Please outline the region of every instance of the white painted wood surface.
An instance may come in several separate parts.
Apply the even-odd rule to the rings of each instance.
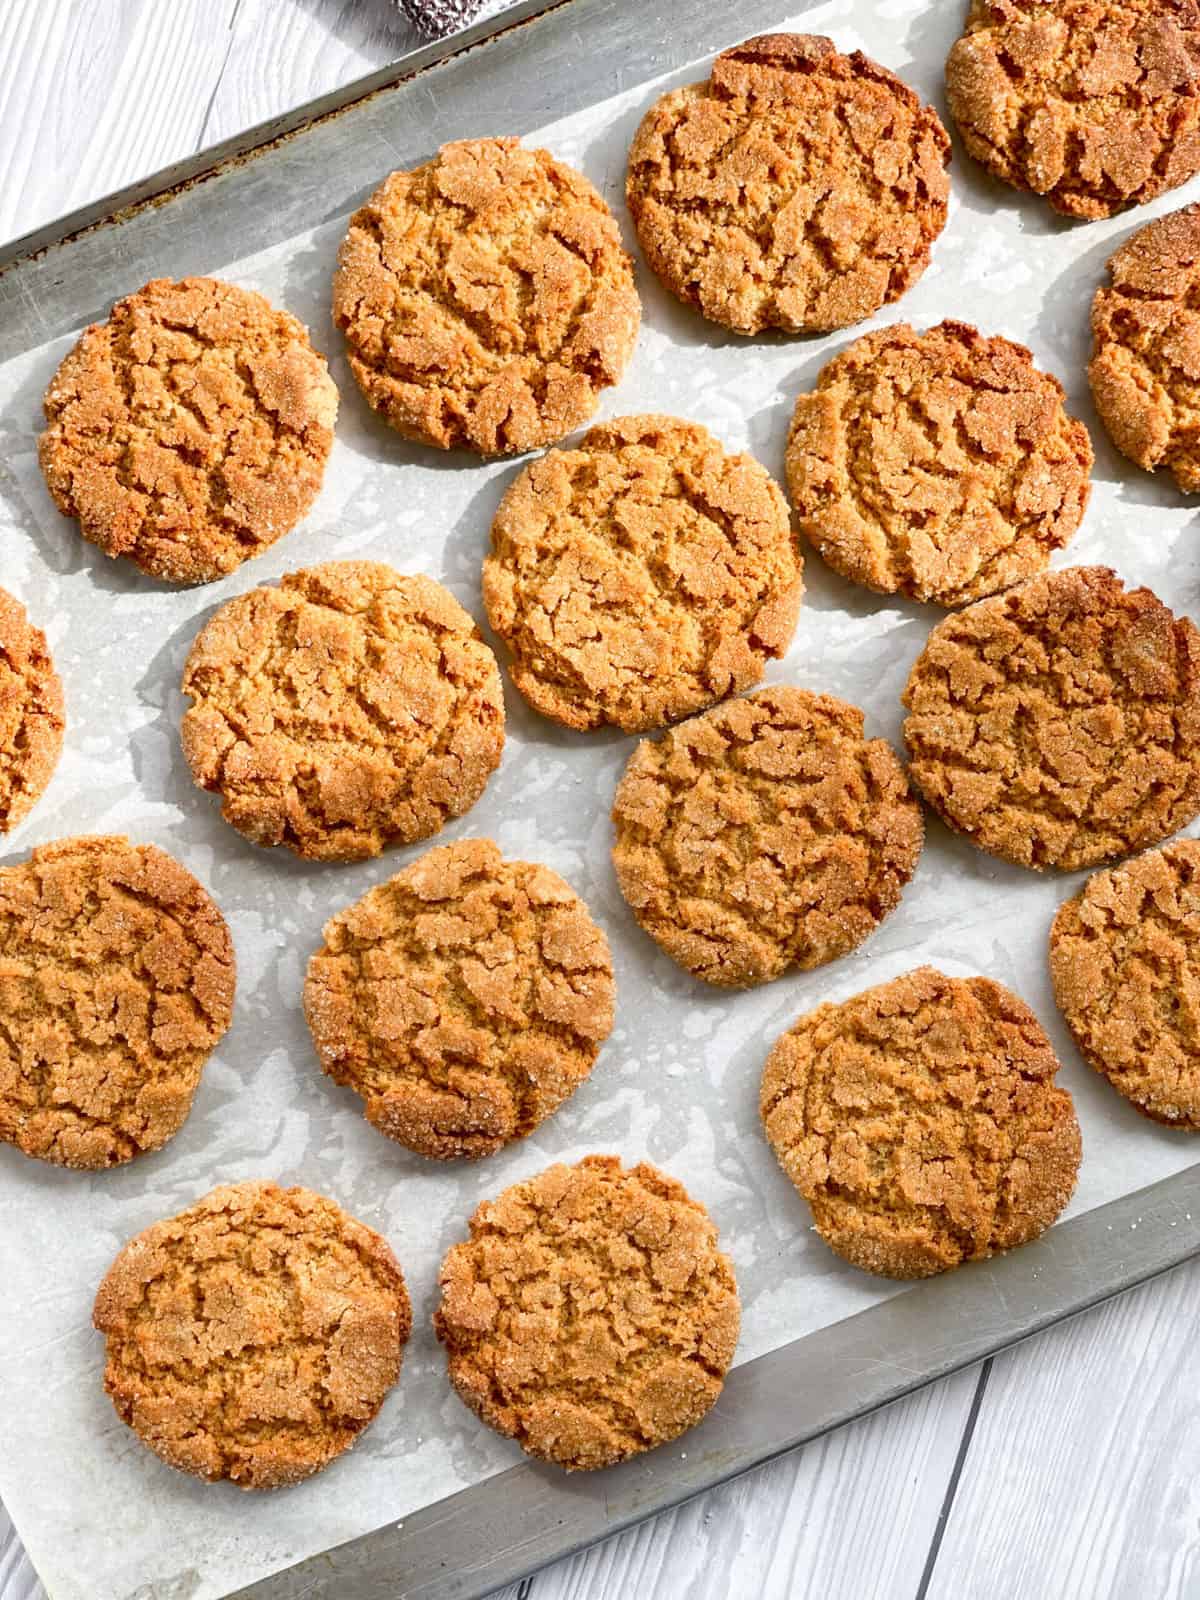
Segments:
[[[1193,1363],[1200,1312],[1200,1262],[987,1363],[539,1575],[520,1591],[539,1600],[972,1600],[1200,1600],[1200,1407]],[[0,0],[0,239],[10,238],[392,59],[418,41],[391,0]],[[0,1600],[46,1599],[0,1507]]]

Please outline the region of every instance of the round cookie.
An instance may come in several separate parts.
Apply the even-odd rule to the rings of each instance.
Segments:
[[[339,396],[321,355],[312,348],[305,326],[255,293],[212,278],[155,279],[114,306],[107,322],[88,327],[60,366],[45,395],[46,429],[39,438],[39,457],[47,485],[60,511],[78,520],[82,534],[111,557],[126,556],[151,577],[179,583],[206,583],[227,574],[290,531],[307,513],[318,494],[332,443]]]
[[[22,604],[0,587],[0,835],[8,832],[28,814],[47,786],[60,756],[65,726],[63,690],[44,633],[31,623]]]
[[[862,711],[831,697],[784,686],[763,689],[685,722],[656,742],[642,741],[629,761],[615,798],[613,859],[620,887],[641,927],[684,969],[712,984],[744,988],[774,979],[791,968],[812,968],[842,956],[862,943],[895,906],[918,861],[923,841],[923,819],[896,754],[884,740],[864,738]]]
[[[1056,1000],[1082,1056],[1139,1110],[1156,1121],[1195,1130],[1200,1126],[1200,840],[1184,839],[1092,876],[1079,894],[1061,905],[1050,932],[1049,959]]]
[[[601,1044],[612,1030],[615,994],[608,940],[565,881],[545,866],[505,860],[491,840],[470,839],[432,850],[325,924],[323,946],[309,962],[304,992],[304,1010],[325,1072],[363,1097],[367,1119],[385,1134],[424,1156],[481,1158],[528,1134],[575,1090],[591,1070]]]
[[[1200,442],[1195,419],[1200,407],[1200,219],[1200,206],[1192,205],[1148,224],[1124,243],[1107,262],[1112,282],[1097,289],[1092,310],[1093,350],[1088,372],[1096,407],[1113,442],[1125,456],[1149,471],[1165,465],[1183,491],[1200,493]]]
[[[210,1481],[228,1479],[248,1490],[291,1485],[320,1470],[355,1442],[397,1380],[412,1317],[403,1275],[387,1242],[322,1195],[265,1181],[219,1186],[187,1209],[146,1229],[123,1247],[97,1290],[93,1323],[106,1338],[105,1388],[120,1418],[168,1465]]]
[[[449,1250],[440,1272],[442,1299],[433,1321],[448,1358],[449,1377],[460,1397],[484,1422],[537,1458],[574,1470],[607,1467],[677,1437],[702,1419],[718,1398],[737,1343],[740,1310],[733,1270],[707,1212],[680,1184],[646,1163],[624,1170],[616,1156],[589,1156],[575,1166],[555,1165],[480,1205],[470,1221],[470,1238]]]
[[[197,635],[185,666],[182,689],[193,701],[182,722],[182,744],[197,785],[222,795],[224,818],[255,844],[284,845],[305,858],[350,861],[377,855],[388,845],[425,839],[475,804],[500,760],[504,739],[503,697],[497,663],[470,616],[441,585],[424,576],[403,576],[381,563],[349,561],[328,563],[285,576],[278,588],[259,588],[230,600]]]
[[[1075,870],[1126,855],[1168,837],[1200,813],[1200,635],[1191,620],[1174,616],[1147,588],[1127,591],[1115,573],[1104,567],[1076,567],[1041,575],[999,596],[980,601],[939,623],[913,667],[903,699],[910,775],[934,811],[981,849],[1025,867]]]
[[[0,1138],[29,1155],[72,1168],[105,1169],[161,1147],[180,1129],[188,1114],[205,1062],[230,1025],[235,985],[235,956],[227,925],[207,892],[177,861],[152,845],[133,845],[120,836],[64,839],[36,849],[27,862],[0,868]]]
[[[646,259],[670,291],[713,321],[747,335],[771,328],[793,332],[828,331],[859,321],[902,295],[922,274],[947,217],[949,140],[936,114],[901,80],[860,53],[840,55],[828,38],[797,33],[758,36],[715,57],[709,81],[669,91],[653,104],[635,136],[628,159],[627,200]]]
[[[486,455],[518,454],[559,439],[591,418],[603,390],[619,381],[632,353],[641,316],[631,260],[623,248],[617,223],[601,196],[582,175],[544,150],[526,150],[512,137],[447,143],[433,160],[413,170],[394,172],[353,216],[339,254],[333,294],[333,319],[346,336],[349,364],[369,404],[403,436],[441,448],[464,446]]]
[[[1200,4],[1195,0],[972,0],[964,34],[952,47],[946,65],[947,103],[969,152],[1002,182],[1044,196],[1055,210],[1075,218],[1100,218],[1151,200],[1200,172]]]
[[[554,450],[525,469],[506,492],[492,526],[492,552],[484,563],[483,594],[492,626],[512,650],[512,675],[518,689],[538,711],[574,729],[611,724],[636,733],[676,720],[760,681],[766,661],[787,651],[803,594],[802,565],[784,497],[766,470],[747,454],[728,455],[704,428],[664,416],[635,416],[598,425],[572,450]]]
[[[1087,503],[1093,454],[1085,425],[1066,414],[1062,385],[1035,367],[1029,350],[1002,337],[985,337],[968,324],[948,320],[922,334],[902,323],[867,334],[837,355],[820,372],[815,391],[798,398],[786,447],[787,482],[803,533],[834,571],[870,589],[954,607],[993,593],[1044,570],[1051,555],[1074,535]]]
[[[1060,1063],[1036,1017],[1018,997],[988,978],[953,979],[925,966],[836,1005],[827,1003],[801,1017],[770,1052],[762,1080],[761,1111],[767,1136],[785,1172],[810,1205],[818,1233],[838,1255],[863,1270],[899,1279],[923,1278],[1031,1241],[1057,1218],[1074,1190],[1081,1154],[1080,1132],[1070,1095],[1053,1081]]]

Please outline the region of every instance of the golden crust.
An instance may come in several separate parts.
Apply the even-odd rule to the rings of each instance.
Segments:
[[[460,1397],[483,1421],[536,1457],[573,1470],[606,1467],[679,1436],[700,1421],[718,1398],[737,1343],[740,1309],[731,1262],[717,1247],[717,1231],[706,1211],[676,1182],[646,1163],[624,1170],[616,1157],[590,1156],[574,1166],[556,1165],[479,1206],[471,1220],[469,1240],[450,1249],[440,1271],[442,1298],[434,1319],[436,1332],[447,1351],[449,1376]]]
[[[791,332],[832,330],[861,320],[904,293],[922,273],[947,217],[949,140],[935,112],[898,78],[860,53],[840,55],[827,37],[776,33],[753,38],[715,58],[709,81],[667,92],[649,109],[632,143],[627,182],[627,201],[648,263],[671,291],[710,319],[746,335],[775,327]]]
[[[107,1168],[161,1147],[180,1129],[188,1114],[205,1062],[230,1025],[235,984],[235,956],[227,925],[207,892],[175,859],[150,845],[132,845],[120,836],[64,839],[36,849],[26,863],[0,869],[0,1137],[31,1156],[74,1168]]]
[[[1195,0],[972,0],[964,35],[953,45],[946,64],[947,103],[969,152],[1002,182],[1043,195],[1054,209],[1073,218],[1107,217],[1129,205],[1146,203],[1200,172],[1200,4]]]
[[[728,455],[704,428],[669,417],[646,415],[618,419],[593,428],[574,450],[554,450],[525,469],[506,492],[492,526],[492,551],[484,563],[483,590],[491,625],[512,650],[512,677],[534,708],[571,728],[588,729],[608,724],[636,733],[679,719],[760,680],[766,661],[787,651],[802,599],[802,567],[784,496],[766,470],[748,454]]]
[[[1122,245],[1107,262],[1112,282],[1097,289],[1092,308],[1093,351],[1088,373],[1097,411],[1120,452],[1148,471],[1166,466],[1182,490],[1200,493],[1200,445],[1196,440],[1195,418],[1200,402],[1200,310],[1196,309],[1200,280],[1200,206],[1192,205],[1147,224]]]
[[[1004,987],[985,978],[952,979],[926,966],[860,994],[841,1005],[826,1004],[803,1016],[774,1045],[762,1079],[761,1112],[768,1139],[788,1176],[811,1206],[817,1230],[834,1251],[861,1269],[893,1278],[923,1278],[1028,1242],[1050,1226],[1071,1197],[1080,1162],[1080,1133],[1070,1095],[1053,1082],[1060,1063],[1030,1008]]]
[[[885,741],[864,739],[862,711],[833,698],[785,686],[762,689],[685,722],[657,742],[643,741],[630,759],[615,798],[613,860],[621,890],[640,924],[677,963],[714,985],[745,987],[775,979],[790,968],[811,968],[837,958],[863,942],[895,906],[919,859],[923,838],[922,816],[896,755]]]
[[[1078,1048],[1091,1065],[1139,1110],[1159,1123],[1200,1130],[1200,841],[1184,839],[1092,876],[1080,892],[1060,907],[1050,933],[1049,958],[1056,999]]]
[[[182,723],[182,745],[197,785],[222,795],[224,818],[251,840],[264,846],[285,845],[303,857],[352,861],[378,855],[386,846],[425,839],[475,804],[500,760],[504,739],[503,697],[497,663],[471,618],[441,585],[423,576],[406,577],[379,563],[348,561],[323,564],[283,577],[280,587],[255,589],[225,604],[197,635],[184,670],[182,691],[194,701]]]
[[[64,691],[51,657],[45,634],[31,623],[22,604],[0,588],[0,835],[8,832],[27,815],[48,785],[60,756],[65,728]]]
[[[338,393],[303,324],[256,293],[210,278],[155,279],[114,306],[106,323],[89,326],[59,368],[44,398],[48,426],[39,439],[39,456],[49,490],[62,513],[78,520],[82,534],[110,556],[126,556],[152,577],[180,583],[205,583],[230,572],[295,527],[317,498],[333,439]]]
[[[228,1478],[246,1490],[298,1483],[348,1448],[373,1418],[399,1375],[402,1352],[411,1327],[411,1308],[400,1268],[386,1241],[322,1196],[301,1188],[282,1189],[269,1181],[220,1186],[186,1210],[137,1234],[120,1252],[97,1290],[93,1324],[107,1338],[104,1386],[120,1418],[170,1466],[210,1481]]]
[[[787,445],[787,481],[802,531],[834,571],[869,588],[952,607],[989,595],[1037,573],[1074,534],[1086,508],[1093,455],[1086,427],[1066,413],[1062,385],[1035,367],[1029,350],[1002,337],[985,337],[970,325],[948,320],[922,334],[902,323],[863,336],[823,367],[814,392],[798,397]]]
[[[379,1130],[422,1155],[444,1158],[484,1156],[529,1133],[585,1079],[613,1025],[614,988],[608,940],[564,880],[544,866],[504,859],[491,840],[473,839],[434,849],[325,924],[323,948],[309,962],[304,992],[305,1012],[324,1071],[362,1096],[366,1117]]]
[[[1200,814],[1200,633],[1187,618],[1177,618],[1146,588],[1128,591],[1107,567],[1079,567],[1043,574],[999,596],[977,602],[937,625],[912,669],[903,700],[909,713],[903,728],[913,780],[938,815],[982,849],[1026,867],[1072,869],[1100,864],[1158,842]]]
[[[402,435],[443,449],[462,445],[488,456],[521,452],[555,441],[591,418],[603,389],[618,382],[632,353],[641,316],[632,267],[610,209],[585,177],[544,150],[524,150],[515,138],[494,138],[448,143],[430,163],[391,175],[352,218],[339,254],[333,294],[333,319],[345,334],[351,369],[369,403]]]

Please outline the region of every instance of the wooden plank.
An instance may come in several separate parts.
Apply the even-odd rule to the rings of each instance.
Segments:
[[[225,61],[236,0],[107,0],[102,9],[92,0],[6,0],[0,7],[0,149],[4,154],[4,180],[0,190],[0,239],[9,239],[196,149],[211,97]]]
[[[611,1600],[617,1596],[664,1600],[731,1600],[735,1595],[771,1600],[890,1600],[916,1594],[979,1375],[971,1368],[601,1545],[543,1571],[533,1580],[532,1600]]]
[[[0,1504],[0,1600],[47,1600],[46,1595],[18,1539],[4,1508]]]
[[[212,102],[203,140],[206,145],[238,133],[271,116],[306,102],[394,60],[424,40],[394,0],[258,0],[238,0],[232,33],[232,48]],[[481,18],[501,12],[509,0],[487,0],[477,15]]]
[[[1200,1401],[1195,1378],[1196,1327],[1200,1322],[1200,1262],[1194,1262],[996,1359],[927,1593],[927,1600],[971,1600],[1000,1595],[1180,1597],[1200,1594],[1196,1483],[1200,1483]]]

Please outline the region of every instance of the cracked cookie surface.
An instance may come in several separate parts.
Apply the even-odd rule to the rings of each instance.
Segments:
[[[504,739],[503,697],[497,663],[472,619],[441,585],[424,576],[403,576],[379,562],[331,562],[285,576],[278,588],[258,588],[225,604],[198,634],[184,670],[182,689],[194,702],[182,721],[182,744],[197,785],[220,794],[224,819],[258,845],[285,845],[303,857],[354,861],[379,854],[386,846],[425,839],[475,803],[500,760]]]
[[[1086,427],[1066,414],[1062,385],[1035,367],[1029,350],[1002,337],[985,337],[968,324],[946,321],[922,334],[902,323],[867,334],[822,368],[815,391],[798,398],[787,445],[787,482],[802,531],[834,571],[868,588],[952,607],[995,593],[1044,569],[1051,555],[1074,535],[1087,504],[1093,455]]]
[[[304,994],[305,1012],[324,1071],[362,1096],[370,1123],[419,1154],[440,1158],[485,1156],[526,1135],[563,1102],[587,1076],[613,1024],[614,986],[608,942],[583,903],[560,876],[542,865],[504,859],[491,840],[473,839],[434,849],[325,924],[323,948],[309,962]]]
[[[1097,289],[1092,308],[1093,353],[1087,370],[1097,409],[1115,445],[1127,457],[1150,472],[1165,465],[1183,491],[1200,493],[1200,444],[1197,427],[1200,416],[1200,206],[1193,205],[1153,221],[1125,242],[1108,261],[1111,282]]]
[[[634,347],[641,314],[631,263],[615,220],[601,196],[582,175],[544,150],[526,150],[512,137],[447,143],[435,159],[411,171],[394,172],[351,218],[334,281],[333,319],[346,336],[349,364],[368,402],[402,436],[443,448],[464,446],[489,456],[518,453],[554,442],[589,419],[603,390],[619,381]]]
[[[972,0],[963,36],[953,45],[946,64],[947,104],[971,155],[1003,182],[1045,197],[1054,210],[1075,218],[1104,218],[1130,205],[1145,203],[1200,172],[1200,4],[1195,0]]]
[[[733,1271],[706,1210],[675,1181],[646,1163],[625,1170],[616,1157],[589,1156],[575,1166],[555,1165],[479,1206],[470,1222],[470,1238],[450,1249],[442,1265],[435,1329],[447,1352],[450,1379],[461,1398],[483,1421],[536,1457],[572,1470],[605,1467],[673,1439],[700,1421],[718,1398],[737,1343],[740,1309]]]
[[[1017,996],[988,978],[953,979],[925,966],[837,1005],[825,1004],[800,1018],[772,1049],[762,1079],[761,1110],[767,1136],[786,1173],[810,1206],[818,1232],[834,1252],[863,1270],[900,1279],[926,1277],[1028,1242],[1054,1222],[1074,1191],[1082,1144],[1071,1096],[1053,1082],[1059,1064],[1037,1018]]]
[[[1082,1056],[1143,1114],[1172,1126],[1200,1130],[1200,841],[1184,839],[1093,876],[1080,893],[1060,906],[1052,927],[1049,948],[1051,974],[1057,1002]]]
[[[627,200],[646,259],[671,292],[711,320],[748,335],[773,327],[791,332],[828,331],[859,321],[904,293],[922,274],[947,217],[949,140],[935,112],[898,78],[860,53],[840,55],[827,37],[774,33],[751,39],[715,58],[709,81],[669,91],[653,104],[636,133],[629,156]]]
[[[255,293],[209,277],[157,279],[114,305],[107,322],[89,326],[59,368],[45,395],[46,429],[39,438],[39,457],[47,485],[60,511],[78,521],[82,534],[111,557],[126,556],[152,577],[179,583],[206,583],[230,572],[296,526],[317,497],[332,444],[338,397],[322,356],[312,348],[305,326]]]
[[[1101,863],[1159,842],[1200,814],[1200,635],[1189,618],[1178,619],[1147,588],[1127,591],[1115,573],[1103,567],[1077,567],[1040,575],[999,596],[978,602],[938,624],[913,667],[903,699],[910,775],[933,810],[980,848],[1022,866],[1071,870]]]
[[[98,1288],[93,1323],[107,1340],[104,1386],[120,1418],[170,1466],[210,1481],[228,1479],[245,1489],[267,1489],[299,1482],[348,1449],[376,1414],[399,1375],[403,1348],[411,1328],[411,1309],[401,1270],[386,1240],[319,1194],[266,1182],[221,1186],[179,1214],[151,1226],[124,1245]]]
[[[899,760],[885,740],[864,738],[862,711],[831,697],[785,686],[763,689],[684,722],[656,742],[642,741],[628,763],[615,798],[613,859],[619,885],[638,922],[669,956],[694,975],[714,984],[744,988],[776,978],[790,968],[812,968],[858,947],[896,905],[921,853],[924,823]]]
[[[8,832],[28,814],[49,783],[60,757],[65,727],[64,692],[43,631],[32,624],[23,606],[6,591],[0,588],[0,836]]]
[[[766,661],[787,651],[802,597],[802,566],[783,494],[765,469],[747,454],[729,455],[703,427],[668,417],[644,414],[593,427],[575,450],[553,450],[524,470],[506,492],[492,526],[492,552],[484,563],[483,592],[491,624],[512,650],[512,675],[518,689],[537,710],[570,727],[586,730],[609,723],[636,733],[691,714],[760,680]]]
[[[180,1129],[189,1111],[205,1062],[230,1025],[235,985],[235,956],[228,928],[209,894],[176,860],[151,845],[133,845],[120,836],[94,836],[61,840],[36,849],[27,862],[0,869],[0,1137],[33,1157],[73,1168],[108,1168],[160,1147]]]

